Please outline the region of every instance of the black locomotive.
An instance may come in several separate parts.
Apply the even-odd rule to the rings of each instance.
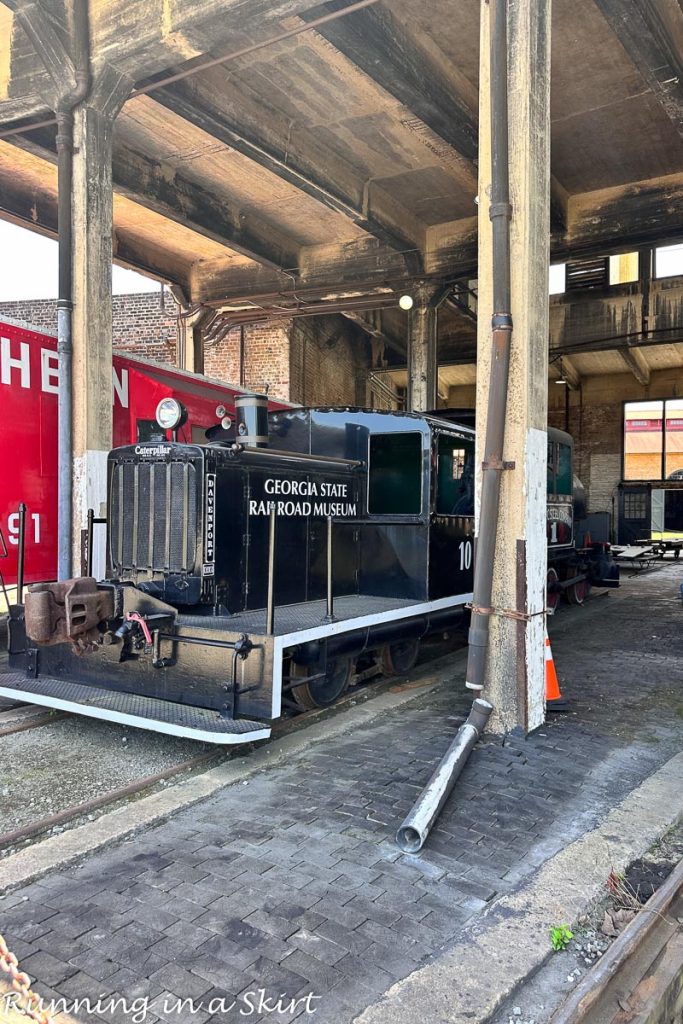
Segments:
[[[240,743],[268,737],[271,723],[288,708],[309,708],[333,704],[353,680],[378,667],[391,676],[411,669],[422,636],[464,625],[473,585],[474,431],[431,415],[324,409],[295,409],[266,414],[265,401],[249,395],[239,400],[236,430],[213,429],[208,444],[140,443],[111,451],[108,464],[107,579],[98,583],[92,576],[29,587],[24,607],[15,607],[10,617],[10,676],[3,676],[0,695],[152,730],[224,744]],[[611,572],[604,553],[589,550],[578,556],[563,523],[573,515],[572,495],[563,493],[552,461],[554,489],[549,495],[549,529],[567,567],[562,584],[579,575],[603,582]]]
[[[238,743],[269,736],[271,723],[288,705],[305,708],[333,703],[349,684],[358,659],[374,651],[386,673],[406,672],[415,661],[420,637],[462,624],[472,595],[474,431],[428,416],[343,409],[288,410],[267,415],[263,404],[244,398],[235,434],[201,445],[168,442],[142,443],[111,451],[108,467],[108,578],[98,584],[92,577],[32,586],[10,623],[12,680],[5,678],[0,694],[145,728],[222,743]]]

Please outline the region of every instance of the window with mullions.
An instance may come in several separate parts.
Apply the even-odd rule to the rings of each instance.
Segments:
[[[403,433],[371,434],[369,442],[368,493],[368,510],[371,515],[420,515],[422,499],[422,434],[413,432]]]
[[[437,466],[436,511],[437,515],[464,516],[474,516],[474,442],[444,434],[438,436],[437,449]]]
[[[676,399],[626,403],[624,409],[624,480],[652,480],[683,479],[683,399]]]

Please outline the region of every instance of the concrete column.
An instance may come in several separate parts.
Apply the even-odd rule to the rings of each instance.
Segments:
[[[437,310],[433,301],[437,291],[432,284],[422,281],[413,290],[414,305],[409,316],[408,345],[408,411],[425,411],[437,408]]]
[[[87,509],[93,507],[97,518],[106,514],[106,458],[112,444],[112,246],[113,237],[112,138],[114,120],[131,85],[112,74],[95,84],[88,100],[76,109],[74,117],[74,150],[72,208],[73,240],[73,453],[74,457],[73,506],[73,566],[76,573],[81,566],[82,532],[86,526]],[[104,574],[103,545],[95,548],[94,571],[97,578]]]
[[[204,374],[204,331],[213,318],[214,314],[211,310],[201,309],[196,313],[179,321],[179,332],[182,332],[183,340],[180,353],[181,357],[178,362],[182,369],[199,374]]]
[[[508,52],[511,224],[512,345],[503,459],[514,462],[514,469],[503,472],[500,517],[496,548],[486,696],[496,708],[490,726],[494,731],[531,730],[544,723],[544,616],[547,557],[545,528],[547,437],[549,212],[550,204],[550,0],[509,0]],[[489,217],[491,170],[490,127],[489,4],[483,0],[481,7],[480,103],[479,120],[479,236],[477,398],[477,465],[481,467],[491,360],[491,225]],[[481,489],[481,468],[476,482]]]

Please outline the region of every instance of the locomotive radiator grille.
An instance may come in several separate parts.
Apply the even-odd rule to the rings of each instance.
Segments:
[[[123,462],[114,466],[111,483],[111,504],[110,547],[112,564],[118,571],[147,570],[170,573],[192,572],[194,568],[197,542],[197,471],[194,465],[185,461],[179,462]]]

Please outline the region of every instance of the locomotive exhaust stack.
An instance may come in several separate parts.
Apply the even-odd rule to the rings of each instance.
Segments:
[[[267,447],[269,440],[268,417],[268,398],[260,395],[243,395],[236,398],[235,402],[236,422],[236,434],[238,442],[247,447],[263,448]]]

